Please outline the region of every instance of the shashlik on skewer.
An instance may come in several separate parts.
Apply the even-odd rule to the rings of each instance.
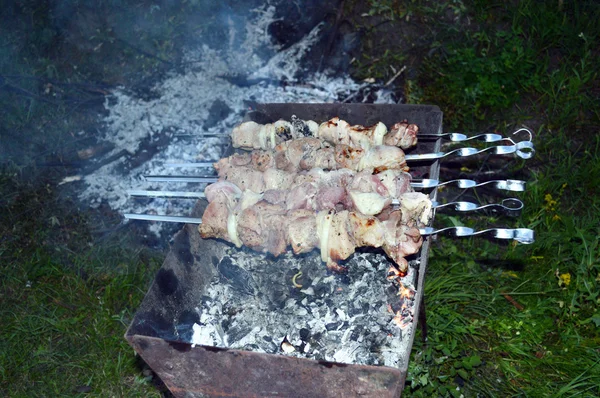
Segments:
[[[311,120],[305,121],[295,118],[290,122],[283,120],[279,120],[273,123],[261,124],[252,121],[244,122],[234,128],[231,135],[232,145],[236,148],[249,150],[256,149],[273,149],[278,145],[288,140],[312,137],[321,139],[333,145],[343,144],[355,148],[368,149],[374,146],[385,145],[396,146],[405,149],[417,144],[418,126],[404,121],[394,124],[389,131],[385,125],[380,122],[372,126],[352,125],[336,117],[335,117],[319,125],[319,124]]]
[[[264,193],[264,200],[276,204],[281,204],[288,210],[303,208],[311,209],[316,211],[343,208],[347,210],[355,210],[367,215],[375,215],[391,205],[397,198],[401,201],[405,194],[428,196],[412,192],[410,174],[399,170],[386,170],[377,174],[372,174],[368,172],[357,172],[347,169],[334,170],[327,172],[321,169],[313,169],[307,172],[291,173],[275,169],[268,169],[261,171],[240,166],[220,169],[219,174],[220,180],[231,182],[242,190],[249,190],[259,193]],[[426,224],[429,220],[425,220],[421,223]]]
[[[391,211],[379,218],[362,214],[358,212],[345,210],[340,211],[326,210],[317,212],[305,209],[288,210],[283,206],[266,202],[260,195],[250,191],[242,191],[235,185],[225,181],[220,181],[206,188],[205,193],[209,203],[205,210],[199,230],[202,238],[216,238],[223,239],[239,247],[243,245],[257,251],[270,253],[279,257],[290,245],[295,254],[305,253],[320,248],[321,258],[332,269],[341,270],[338,261],[345,260],[360,246],[382,247],[386,254],[396,263],[401,274],[406,273],[408,264],[404,257],[416,253],[421,246],[422,240],[416,220],[422,216],[420,198],[413,203],[403,203],[400,209]]]
[[[243,166],[261,171],[269,169],[276,169],[288,172],[293,172],[318,168],[327,170],[346,169],[358,171],[368,170],[376,173],[388,169],[408,170],[405,160],[404,152],[399,148],[392,146],[376,146],[366,150],[354,148],[342,144],[333,146],[319,139],[313,138],[303,138],[287,141],[277,146],[274,151],[256,150],[251,152],[237,154],[218,160],[213,166],[219,172],[224,169]]]
[[[479,182],[468,179],[459,179],[446,181],[442,181],[434,179],[420,179],[411,181],[411,187],[419,189],[428,189],[450,185],[454,185],[459,188],[466,189],[476,188],[482,186],[490,185],[494,188],[500,190],[514,191],[521,192],[526,190],[526,182],[521,180],[494,180]],[[150,182],[176,182],[199,183],[213,183],[219,179],[215,176],[173,176],[146,175],[143,177]]]

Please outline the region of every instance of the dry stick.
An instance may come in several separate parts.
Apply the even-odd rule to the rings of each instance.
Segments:
[[[516,300],[506,293],[501,293],[505,299],[509,302],[516,308],[521,311],[525,310],[524,309],[524,306],[517,302]]]
[[[323,60],[325,56],[330,56],[331,52],[335,38],[339,29],[339,25],[342,18],[345,0],[342,0],[339,6],[337,11],[336,18],[329,42],[327,46],[326,51],[321,58],[318,67],[317,72],[321,71]]]
[[[390,85],[394,82],[396,78],[400,76],[406,69],[407,68],[405,64],[393,77],[386,82],[384,86],[386,86],[386,87]]]

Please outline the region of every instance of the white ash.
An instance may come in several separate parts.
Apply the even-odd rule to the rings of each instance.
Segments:
[[[365,87],[346,76],[332,78],[324,74],[310,75],[299,82],[296,76],[300,74],[307,76],[307,72],[300,70],[300,61],[312,44],[319,39],[319,25],[301,41],[282,51],[271,45],[266,26],[273,21],[274,9],[270,6],[256,10],[244,27],[231,24],[228,50],[217,50],[207,45],[188,51],[185,62],[186,68],[183,73],[174,74],[153,86],[154,99],[140,99],[125,89],[115,90],[105,104],[108,115],[104,118],[105,131],[104,140],[114,145],[114,150],[96,162],[102,162],[118,153],[126,153],[122,157],[82,177],[86,185],[79,197],[85,203],[95,208],[105,201],[112,209],[124,212],[188,215],[193,203],[188,200],[145,199],[141,201],[129,198],[126,191],[131,189],[178,190],[203,190],[205,185],[176,183],[150,183],[144,180],[143,175],[211,174],[213,170],[175,169],[165,168],[164,163],[175,161],[184,162],[219,159],[228,143],[228,134],[242,119],[248,108],[246,101],[265,102],[294,102],[301,103],[334,102],[351,96]],[[210,115],[211,107],[217,102],[227,109],[227,116],[220,118],[214,125],[206,126],[205,122]],[[237,85],[222,77],[238,74],[260,80],[249,85]],[[167,136],[167,143],[150,154],[141,147],[144,142],[152,144]],[[201,138],[198,133],[214,133],[222,137],[207,139]],[[132,160],[137,159],[146,154],[147,161],[130,166]],[[271,59],[263,59],[264,48],[270,46]],[[161,223],[150,229],[157,234],[161,231]]]
[[[230,348],[350,364],[381,365],[399,368],[407,365],[410,339],[413,328],[412,317],[406,328],[402,329],[394,323],[388,304],[398,300],[397,287],[385,279],[390,262],[383,255],[370,253],[357,253],[347,261],[348,273],[343,275],[329,273],[316,252],[300,258],[290,255],[277,259],[246,250],[235,251],[224,257],[218,267],[219,273],[205,290],[202,302],[198,304],[199,323],[193,325],[192,344]],[[409,274],[401,280],[404,286],[413,289],[416,283],[415,261],[411,265]],[[280,346],[285,341],[294,347]]]

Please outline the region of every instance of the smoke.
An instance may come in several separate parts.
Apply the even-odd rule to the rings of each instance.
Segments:
[[[107,115],[103,120],[106,132],[102,140],[113,145],[113,150],[104,157],[109,158],[122,154],[116,161],[106,164],[83,178],[86,185],[79,198],[94,207],[107,202],[111,208],[124,212],[155,212],[161,214],[187,214],[191,206],[190,202],[158,199],[140,202],[131,199],[127,194],[128,189],[201,190],[203,186],[174,184],[152,184],[145,181],[144,175],[199,173],[197,170],[176,170],[165,168],[166,162],[189,162],[218,159],[228,143],[228,133],[243,118],[248,102],[334,102],[352,96],[364,87],[347,76],[333,77],[326,73],[317,73],[306,68],[302,61],[322,39],[323,23],[317,24],[296,43],[286,46],[274,42],[268,29],[277,20],[277,9],[272,5],[263,5],[249,11],[248,16],[242,24],[234,14],[221,17],[228,29],[227,34],[217,47],[204,42],[197,47],[187,49],[183,59],[185,67],[181,73],[174,73],[152,86],[152,98],[141,98],[125,88],[115,90],[105,105]],[[200,135],[210,132],[215,138],[206,139]],[[155,232],[160,231],[160,226],[153,226]]]

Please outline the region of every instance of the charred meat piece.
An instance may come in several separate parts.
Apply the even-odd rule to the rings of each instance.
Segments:
[[[239,187],[244,190],[249,189],[255,192],[264,192],[263,199],[270,203],[282,205],[288,210],[297,209],[309,209],[317,211],[332,209],[342,209],[355,210],[368,215],[377,215],[391,204],[393,199],[398,199],[405,193],[412,191],[410,174],[397,170],[387,170],[378,174],[372,174],[365,171],[356,173],[348,169],[341,169],[328,172],[321,169],[313,169],[307,172],[289,173],[274,169],[269,169],[262,173],[262,177],[243,168],[244,167],[219,169],[220,180],[228,181],[237,185],[240,180]]]
[[[245,245],[257,251],[268,253],[278,256],[285,252],[288,246],[292,246],[293,253],[304,253],[316,248],[320,249],[322,260],[334,269],[338,269],[338,261],[346,259],[353,254],[357,247],[363,246],[382,247],[386,253],[399,267],[399,272],[404,273],[407,269],[407,263],[404,257],[417,252],[422,244],[422,239],[414,223],[404,224],[402,210],[391,211],[383,222],[377,218],[346,210],[338,211],[331,210],[316,212],[304,209],[288,210],[281,205],[269,203],[261,199],[261,195],[246,191],[241,195],[227,182],[214,184],[210,190],[210,202],[203,216],[203,221],[199,228],[202,238],[219,238],[233,243],[237,246]]]
[[[351,126],[347,122],[335,117],[321,124],[318,131],[318,137],[335,145],[341,144],[351,146],[355,148],[368,149],[373,146],[382,145],[384,140],[384,136],[388,133],[385,125],[380,122],[372,126],[367,127],[360,125]]]
[[[394,124],[389,132],[386,126],[380,122],[372,126],[352,125],[345,121],[335,117],[323,123],[319,124],[311,120],[305,121],[292,115],[291,122],[280,120],[275,122],[262,125],[251,121],[242,123],[234,128],[231,135],[233,147],[247,150],[258,149],[271,149],[285,141],[312,137],[321,139],[333,145],[345,145],[366,150],[372,147],[385,144],[400,147],[404,149],[417,144],[418,127],[405,121]]]
[[[346,168],[357,171],[367,170],[377,172],[389,169],[396,169],[408,171],[404,152],[398,147],[382,145],[372,147],[366,150],[341,144],[334,147],[324,141],[314,138],[303,138],[295,140],[287,141],[276,146],[273,152],[260,150],[245,154],[237,154],[221,159],[213,165],[217,171],[230,167],[236,167],[243,166],[261,171],[274,168],[288,172],[294,172],[316,168],[331,170]]]

